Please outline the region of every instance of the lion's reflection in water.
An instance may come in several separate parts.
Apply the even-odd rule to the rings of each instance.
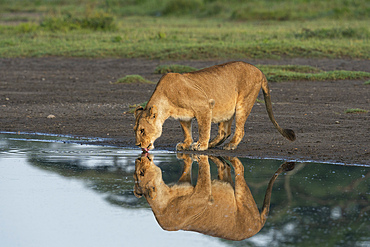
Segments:
[[[153,163],[152,158],[148,154],[136,160],[134,177],[135,181],[134,193],[138,197],[144,196],[152,209],[158,222],[163,229],[170,231],[184,230],[189,231],[194,231],[213,236],[231,240],[242,240],[253,236],[261,230],[265,223],[269,210],[272,187],[274,182],[280,173],[294,168],[294,163],[283,163],[273,175],[268,185],[263,204],[261,214],[259,211],[244,177],[244,167],[238,158],[232,157],[226,157],[224,158],[202,155],[191,156],[187,155],[182,155],[185,164],[183,173],[178,182],[172,186],[168,186],[163,182],[161,169]],[[193,160],[197,161],[199,165],[198,181],[194,187],[191,183],[191,169]],[[218,179],[211,180],[209,159],[213,161],[218,167]],[[235,173],[235,186],[231,177],[231,168],[228,163],[233,165]]]

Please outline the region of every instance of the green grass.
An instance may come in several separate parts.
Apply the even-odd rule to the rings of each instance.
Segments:
[[[116,57],[173,60],[196,59],[277,59],[284,57],[347,58],[370,59],[370,31],[368,25],[370,18],[370,1],[362,0],[349,4],[347,0],[320,1],[297,0],[293,1],[283,0],[276,1],[258,0],[245,1],[229,0],[142,0],[138,1],[126,0],[119,1],[113,0],[100,1],[96,0],[60,1],[41,0],[35,1],[13,0],[0,0],[0,57],[31,57],[54,56],[81,57]]]
[[[368,113],[368,111],[363,109],[355,108],[350,108],[352,109],[348,109],[344,112],[347,113]]]
[[[365,80],[364,85],[370,85],[370,80],[366,81]]]
[[[72,16],[71,14],[67,14],[62,16],[56,17],[47,17],[42,20],[40,24],[40,29],[50,31],[62,31],[66,32],[71,30],[82,29],[87,29],[107,31],[107,30],[112,31],[116,31],[117,27],[113,16],[107,13],[103,12],[95,12],[81,17],[79,16]]]
[[[31,57],[54,56],[81,57],[116,57],[173,60],[198,59],[254,59],[258,58],[269,59],[278,59],[282,57],[350,58],[370,59],[369,48],[369,34],[364,33],[364,37],[359,37],[360,30],[367,28],[368,22],[364,21],[328,21],[324,23],[319,21],[297,22],[237,22],[208,19],[200,21],[196,19],[172,18],[136,17],[115,18],[112,27],[116,30],[93,28],[88,28],[72,22],[67,25],[60,24],[65,21],[63,16],[53,19],[44,19],[40,22],[29,22],[16,25],[0,25],[0,57]],[[327,30],[336,29],[340,26],[350,26],[354,31],[354,37],[343,37],[335,39],[314,37],[310,38],[298,38],[294,35],[304,28],[312,30],[322,29],[324,25]]]
[[[116,81],[115,84],[128,83],[147,83],[151,84],[155,83],[151,81],[146,79],[139,75],[128,75],[126,76],[121,78]]]
[[[39,12],[43,13],[54,12],[83,14],[92,10],[102,10],[113,14],[120,17],[125,16],[167,16],[186,17],[193,16],[197,18],[220,18],[224,20],[250,21],[259,20],[287,21],[292,20],[317,20],[315,19],[334,20],[367,19],[370,15],[370,9],[368,0],[357,0],[353,2],[346,0],[334,0],[330,1],[314,0],[309,1],[305,0],[281,0],[277,1],[263,0],[251,0],[247,1],[231,0],[141,0],[137,1],[129,0],[107,0],[103,1],[99,0],[62,0],[64,1],[46,0],[29,1],[21,0],[0,0],[0,12]]]
[[[270,82],[293,81],[326,81],[333,80],[331,81],[340,80],[355,80],[362,79],[370,77],[370,73],[366,72],[356,71],[329,71],[315,74],[307,73],[285,72],[267,73],[267,77]]]
[[[309,73],[320,73],[325,72],[322,70],[311,66],[301,65],[257,65],[257,67],[267,73],[272,73],[277,71],[286,72]]]
[[[369,28],[364,27],[362,28],[343,27],[340,27],[336,28],[321,28],[314,30],[309,29],[305,28],[300,31],[295,33],[294,36],[299,39],[311,39],[315,38],[324,39],[339,39],[343,38],[362,39],[367,39],[370,37],[370,33]]]
[[[154,73],[159,74],[164,74],[172,72],[173,73],[183,73],[192,72],[197,70],[199,69],[194,68],[194,67],[182,65],[173,64],[171,65],[161,65],[156,67]]]
[[[260,65],[259,67],[265,74],[269,82],[294,81],[325,81],[332,80],[330,81],[341,80],[357,80],[361,79],[370,78],[370,72],[354,71],[337,70],[333,71],[323,71],[319,69],[309,66],[303,66],[281,65],[283,66]]]
[[[370,78],[370,74],[369,72],[337,70],[335,71],[324,71],[314,67],[310,66],[288,65],[256,65],[266,76],[269,82],[296,81],[324,81],[333,80],[331,81],[340,80],[357,80],[366,78]],[[171,65],[163,65],[159,66],[155,69],[154,73],[164,74],[170,72],[182,73],[191,72],[197,70],[196,68],[182,65],[173,64]]]

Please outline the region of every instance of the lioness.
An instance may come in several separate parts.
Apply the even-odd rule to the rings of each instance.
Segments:
[[[144,195],[152,209],[159,224],[164,230],[173,231],[182,230],[198,232],[213,236],[231,240],[242,240],[250,237],[258,233],[265,223],[269,212],[271,194],[273,183],[281,172],[294,168],[294,163],[285,163],[275,172],[268,185],[261,213],[261,215],[258,209],[249,188],[244,179],[244,168],[239,159],[235,158],[227,158],[231,163],[235,170],[235,189],[232,183],[230,168],[224,160],[214,157],[209,157],[218,166],[219,180],[211,181],[210,168],[208,157],[204,155],[196,156],[199,164],[198,180],[195,187],[191,185],[191,173],[192,159],[189,155],[184,155],[185,166],[183,174],[180,178],[178,183],[172,186],[167,185],[163,182],[161,169],[154,164],[151,157],[147,155],[136,160],[134,177],[135,181],[134,194],[138,197]]]
[[[141,147],[144,152],[154,148],[154,142],[162,133],[162,126],[166,119],[172,117],[179,120],[184,133],[185,139],[183,143],[177,143],[176,150],[204,150],[222,144],[231,134],[231,126],[235,115],[236,123],[235,134],[228,144],[222,148],[232,150],[236,148],[244,136],[244,125],[250,113],[259,92],[262,87],[267,111],[270,119],[279,132],[290,141],[295,141],[295,132],[289,129],[282,129],[276,121],[273,115],[270,94],[266,77],[259,69],[252,65],[244,62],[230,62],[193,72],[181,74],[175,73],[168,73],[161,78],[145,108],[138,106],[135,111],[136,122],[134,128],[137,146]],[[193,143],[191,124],[193,118],[197,119],[199,130],[199,138],[198,142]],[[209,142],[212,122],[217,123],[219,128],[217,136]]]

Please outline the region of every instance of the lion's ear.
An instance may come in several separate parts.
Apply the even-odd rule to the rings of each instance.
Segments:
[[[157,114],[158,110],[156,106],[154,104],[153,106],[149,108],[150,115],[150,119],[151,118],[153,119],[157,117]]]
[[[135,118],[136,118],[139,112],[142,111],[143,111],[143,107],[141,106],[137,106],[134,113]]]

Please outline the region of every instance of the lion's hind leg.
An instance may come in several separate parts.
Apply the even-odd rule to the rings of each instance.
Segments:
[[[239,144],[244,136],[244,126],[247,119],[251,111],[255,101],[258,95],[258,90],[254,90],[249,94],[243,97],[245,98],[241,100],[237,103],[235,114],[235,132],[233,137],[230,141],[230,142],[224,145],[223,149],[228,150],[232,150],[236,149]]]
[[[236,117],[235,132],[233,137],[230,141],[230,142],[224,145],[223,148],[223,149],[228,150],[232,150],[236,149],[238,145],[241,141],[244,136],[244,125],[250,112],[252,107],[246,111],[243,107],[241,111],[237,109],[236,113]]]
[[[224,122],[220,122],[218,125],[218,133],[216,137],[209,142],[209,147],[212,148],[222,144],[231,134],[231,129],[232,123],[234,118],[232,117],[231,119]]]
[[[218,173],[218,180],[231,184],[233,187],[234,185],[234,183],[231,176],[231,168],[229,164],[221,157],[209,156],[209,159],[214,163],[217,165]]]

